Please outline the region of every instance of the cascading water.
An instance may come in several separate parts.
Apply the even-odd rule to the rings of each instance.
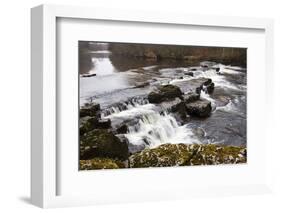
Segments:
[[[125,103],[121,103],[122,107],[113,107],[102,113],[108,113],[104,118],[110,118],[114,124],[116,118],[116,120],[124,119],[122,120],[127,120],[135,118],[138,116],[138,122],[133,125],[128,127],[128,133],[124,135],[128,140],[129,143],[135,146],[141,146],[153,148],[162,144],[169,143],[198,143],[191,130],[187,125],[180,126],[173,115],[167,112],[153,104],[149,104],[146,100],[139,99],[135,99],[133,102],[131,101]]]
[[[137,126],[129,127],[129,132],[126,136],[130,143],[136,145],[140,145],[144,143],[147,146],[151,148],[167,143],[191,143],[195,142],[195,139],[191,139],[193,135],[190,129],[186,126],[179,126],[176,120],[172,115],[166,112],[161,114],[157,113],[148,114],[143,116],[140,120]]]

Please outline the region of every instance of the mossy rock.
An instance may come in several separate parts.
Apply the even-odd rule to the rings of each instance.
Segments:
[[[150,103],[161,103],[163,98],[161,94],[157,92],[150,92],[148,95],[148,99]]]
[[[200,92],[199,94],[195,92],[188,92],[187,94],[183,95],[184,102],[187,104],[198,100],[200,99]]]
[[[80,122],[79,133],[80,131],[80,136],[81,136],[87,132],[88,132],[94,129],[98,122],[98,118],[94,117],[86,116],[82,118],[81,118],[79,122]]]
[[[125,168],[125,164],[122,162],[118,160],[107,158],[92,158],[94,159],[86,160],[80,160],[80,170],[89,170],[106,169],[114,169]]]
[[[229,164],[246,163],[247,157],[246,152],[246,148],[241,147],[229,146],[220,146],[209,144],[211,145],[208,145],[200,146],[193,158],[189,161],[189,165],[212,165],[225,164]]]
[[[180,166],[199,165],[208,165],[227,164],[246,163],[247,159],[247,155],[246,148],[242,147],[226,146],[211,145],[209,144],[205,145],[193,144],[163,144],[156,148],[152,149],[146,149],[138,153],[133,154],[129,158],[129,164],[132,168],[155,167]]]
[[[96,157],[117,158],[117,159],[124,160],[128,158],[128,144],[123,142],[111,132],[107,130],[101,129],[95,129],[83,135],[80,139],[80,159],[82,160],[86,160],[91,159]]]
[[[86,116],[81,118],[80,119],[80,125],[79,129],[80,135],[81,136],[90,131],[94,129],[107,129],[111,128],[111,120],[109,119],[99,119],[99,118],[95,116],[91,117],[90,116]]]
[[[80,108],[80,118],[87,116],[96,116],[100,117],[99,113],[100,109],[100,104],[92,102],[93,103],[88,103],[84,106]]]
[[[182,92],[179,87],[176,87],[178,86],[168,84],[168,85],[161,86],[159,87],[157,92],[152,91],[154,92],[149,93],[148,98],[149,102],[152,103],[160,103],[164,101],[173,100],[177,97],[182,98]]]
[[[188,104],[186,104],[186,108],[189,115],[199,117],[208,117],[210,114],[212,110],[211,103],[210,101],[203,99],[205,100],[198,100],[194,102],[192,102]]]
[[[177,166],[186,165],[187,163],[194,154],[194,152],[197,149],[198,145],[194,144],[195,145],[188,146],[184,144],[163,144],[165,145],[160,145],[159,147],[152,149],[146,149],[138,153],[133,154],[129,159],[129,163],[130,167],[134,168],[153,167],[158,167]]]
[[[187,111],[185,103],[182,100],[181,102],[177,104],[172,106],[171,108],[171,112],[174,113],[178,114],[179,117],[181,121],[185,122],[189,121],[189,114],[188,116]]]

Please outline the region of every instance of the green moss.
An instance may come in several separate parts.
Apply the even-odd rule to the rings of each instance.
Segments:
[[[80,159],[82,160],[86,160],[91,159],[96,157],[117,158],[123,160],[127,159],[128,157],[128,144],[123,142],[111,132],[107,130],[101,129],[95,129],[95,130],[88,132],[81,137],[80,140]]]
[[[87,170],[104,169],[112,169],[125,168],[125,164],[120,161],[112,159],[106,158],[94,158],[90,160],[80,160],[80,170]]]
[[[153,149],[146,149],[141,152],[137,153],[129,157],[130,167],[134,168],[153,167],[179,166],[196,165],[207,165],[226,164],[245,163],[247,158],[246,153],[246,148],[241,147],[210,145],[212,144],[204,145],[194,144],[190,145],[184,144],[165,144]]]

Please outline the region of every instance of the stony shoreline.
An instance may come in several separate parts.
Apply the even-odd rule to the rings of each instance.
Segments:
[[[205,165],[233,164],[239,164],[247,162],[247,149],[244,147],[226,146],[222,146],[210,144],[204,145],[200,144],[163,144],[156,148],[150,149],[144,149],[143,151],[136,153],[132,155],[125,161],[121,161],[115,157],[115,159],[109,158],[95,158],[88,160],[80,160],[80,170],[107,169],[132,168],[162,167],[186,166]]]

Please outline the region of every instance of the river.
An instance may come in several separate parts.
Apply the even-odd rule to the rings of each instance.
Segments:
[[[87,53],[91,58],[92,62],[90,67],[82,72],[80,71],[80,106],[93,101],[99,103],[103,112],[101,117],[110,119],[113,126],[125,121],[129,127],[125,136],[129,142],[129,148],[131,152],[139,151],[146,147],[152,148],[165,143],[210,143],[239,146],[246,146],[246,130],[247,124],[246,117],[246,89],[247,77],[245,68],[213,62],[199,62],[189,63],[170,60],[152,61],[122,57],[114,57],[107,49],[103,50],[91,51]],[[152,91],[159,85],[170,84],[179,85],[183,92],[188,82],[201,77],[210,78],[214,82],[215,86],[214,92],[210,95],[201,90],[200,98],[209,100],[212,104],[212,114],[207,118],[191,118],[190,122],[183,123],[179,122],[177,118],[157,105],[149,103],[146,97]],[[193,76],[186,75],[187,70],[193,72]],[[85,74],[96,75],[91,77],[83,77]],[[208,64],[208,67],[201,65]]]

